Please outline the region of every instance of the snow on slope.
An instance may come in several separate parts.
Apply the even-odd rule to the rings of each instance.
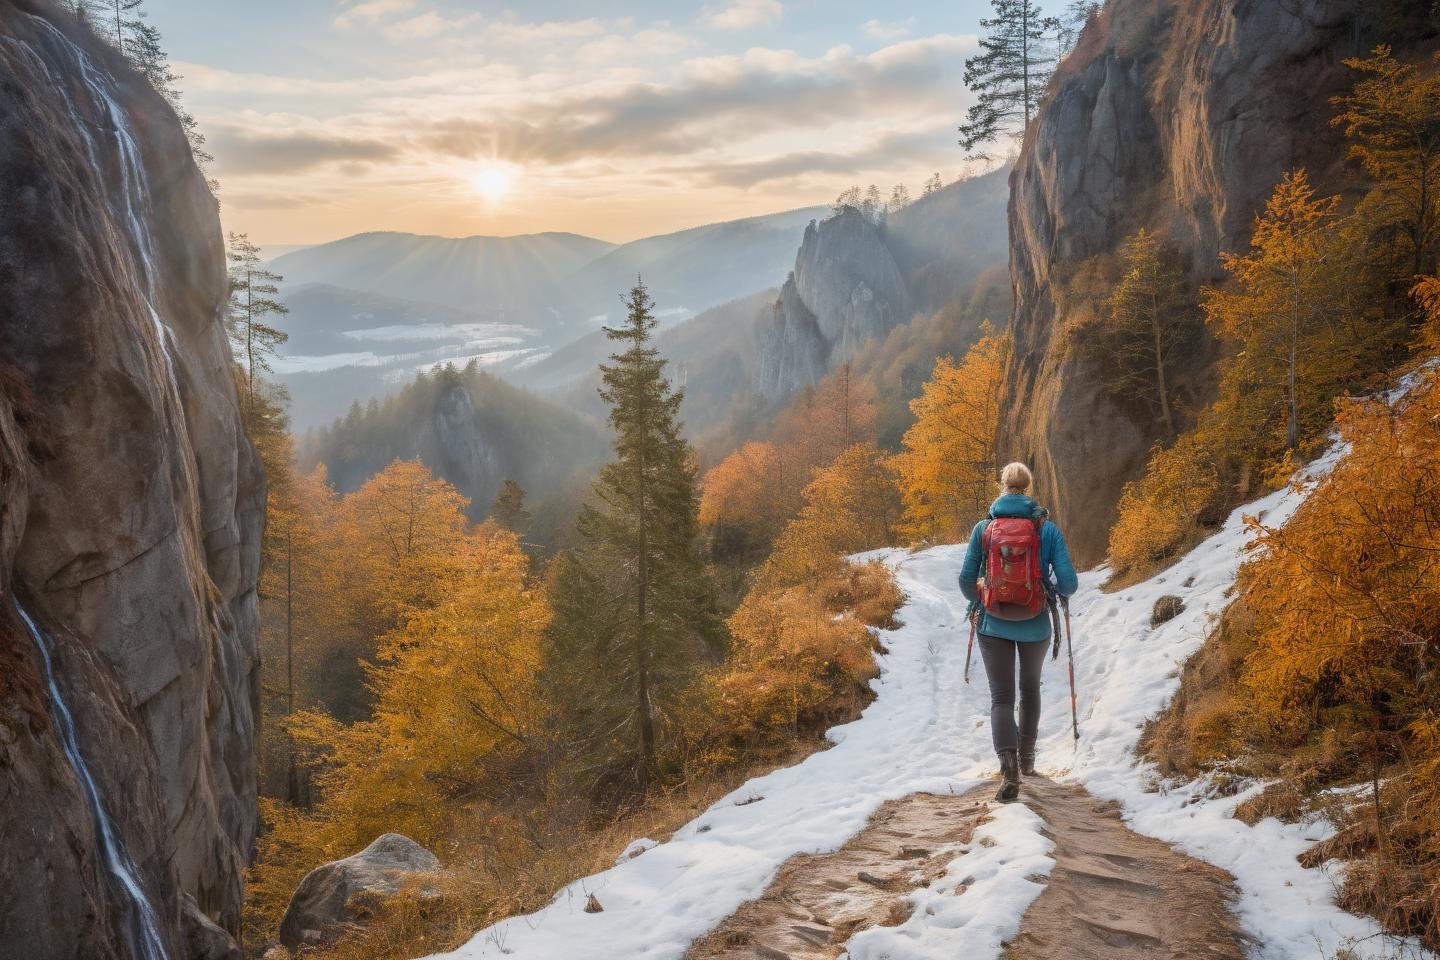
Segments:
[[[783,861],[797,852],[831,852],[860,830],[882,802],[917,791],[963,792],[996,771],[988,733],[988,693],[977,654],[970,686],[961,680],[966,640],[964,603],[954,583],[964,547],[944,546],[912,554],[897,550],[871,553],[893,566],[908,598],[897,630],[886,633],[876,700],[857,721],[830,731],[835,746],[798,764],[749,781],[678,832],[675,837],[569,887],[537,914],[502,921],[446,957],[461,960],[510,956],[536,960],[681,958],[688,944],[765,888]],[[1356,957],[1396,956],[1396,947],[1372,921],[1340,911],[1334,904],[1335,880],[1322,870],[1302,870],[1294,856],[1325,833],[1318,827],[1263,821],[1252,828],[1229,816],[1246,795],[1211,799],[1204,781],[1165,789],[1148,765],[1135,762],[1134,749],[1145,720],[1160,711],[1175,693],[1181,663],[1201,645],[1210,620],[1224,608],[1247,542],[1244,513],[1276,526],[1291,516],[1304,494],[1288,488],[1233,512],[1221,531],[1156,578],[1112,595],[1098,592],[1105,571],[1086,572],[1073,604],[1081,741],[1072,743],[1064,662],[1047,662],[1039,755],[1041,769],[1121,803],[1129,826],[1233,872],[1240,886],[1239,915],[1264,960],[1313,960],[1350,945]],[[914,914],[900,927],[868,929],[851,940],[851,960],[985,960],[1000,956],[1002,942],[1018,931],[1020,915],[1042,888],[1029,878],[1047,873],[1053,864],[1039,817],[1020,804],[1001,808],[951,866],[946,879],[911,896]],[[1148,621],[1156,597],[1177,594],[1186,604],[1183,614],[1153,630]],[[1337,448],[1309,469],[1311,479],[1328,471],[1344,452]],[[589,893],[601,901],[603,913],[582,912]],[[959,877],[974,879],[962,896],[952,895]],[[991,848],[978,842],[983,834],[998,842]],[[1426,956],[1410,944],[1404,956]]]

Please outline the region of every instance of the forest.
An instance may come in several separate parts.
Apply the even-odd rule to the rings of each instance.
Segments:
[[[939,357],[902,412],[882,418],[876,378],[848,361],[704,470],[678,416],[681,398],[654,343],[654,306],[642,281],[627,294],[625,323],[605,329],[614,353],[600,369],[612,448],[559,551],[534,547],[525,488],[508,477],[488,506],[474,503],[419,459],[396,458],[362,483],[335,487],[323,464],[301,471],[285,424],[284,399],[263,375],[273,282],[232,237],[232,324],[245,417],[271,477],[262,584],[264,645],[263,833],[250,880],[248,937],[269,942],[291,893],[307,870],[397,831],[436,851],[451,868],[441,895],[398,897],[368,926],[318,956],[398,957],[454,944],[490,921],[539,906],[562,884],[608,863],[633,836],[671,829],[746,776],[820,747],[820,733],[867,703],[876,637],[904,600],[884,566],[844,560],[872,547],[962,542],[993,496],[1004,383],[1016,360],[999,312],[964,352]],[[1222,630],[1188,668],[1182,695],[1146,736],[1164,768],[1194,775],[1209,766],[1284,774],[1284,797],[1265,792],[1266,812],[1308,810],[1331,784],[1368,781],[1372,802],[1345,810],[1346,902],[1438,946],[1440,739],[1433,638],[1439,633],[1434,392],[1427,374],[1398,410],[1372,400],[1396,373],[1440,352],[1440,73],[1382,47],[1346,61],[1354,82],[1332,105],[1353,179],[1339,192],[1319,191],[1304,168],[1288,171],[1255,217],[1250,247],[1224,252],[1222,281],[1203,285],[1156,231],[1137,229],[1114,259],[1085,265],[1062,337],[1103,369],[1104,390],[1154,423],[1159,436],[1143,475],[1125,488],[1107,550],[1114,586],[1147,578],[1204,537],[1232,507],[1283,485],[1338,432],[1351,451],[1284,529],[1253,519],[1257,542]],[[1205,341],[1219,345],[1218,389],[1208,399],[1179,388],[1178,366]]]
[[[968,98],[944,133],[966,165],[959,180],[847,188],[829,205],[767,214],[799,223],[795,268],[763,290],[733,289],[693,251],[745,248],[746,219],[698,227],[715,245],[658,237],[715,300],[699,312],[662,300],[674,277],[638,275],[569,340],[514,351],[512,368],[400,351],[343,418],[299,430],[285,383],[289,288],[278,261],[229,218],[209,150],[141,0],[0,0],[0,63],[31,86],[0,89],[0,121],[26,133],[1,152],[0,273],[20,291],[0,324],[0,796],[32,802],[0,805],[0,891],[37,916],[0,914],[0,948],[44,932],[41,955],[61,957],[68,927],[34,905],[53,896],[92,944],[127,936],[136,958],[227,960],[402,960],[461,948],[519,925],[607,914],[608,931],[671,920],[676,957],[791,956],[757,933],[764,923],[865,960],[924,930],[908,957],[947,957],[979,935],[962,914],[984,915],[996,956],[1032,957],[1037,898],[1083,881],[1142,890],[1123,874],[1145,858],[1066,847],[1103,830],[1160,848],[1195,885],[1235,935],[1233,957],[1279,944],[1299,920],[1265,915],[1287,901],[1356,922],[1313,946],[1322,960],[1409,959],[1440,950],[1440,11],[1431,2],[1336,0],[1307,5],[1073,2],[1051,17],[1033,0],[994,0],[962,69]],[[1076,557],[1080,693],[1067,598],[1065,663],[1047,667],[1042,768],[1017,806],[973,800],[991,775],[984,679],[972,680],[958,570],[1008,463],[1031,464],[1036,494]],[[296,925],[297,889],[372,845],[402,844],[436,866],[342,901],[324,931]],[[855,91],[925,45],[912,22],[869,21],[876,55],[838,46],[804,70],[853,67]],[[797,15],[780,3],[699,11],[714,31]],[[343,345],[376,302],[334,291],[328,343]],[[869,903],[866,917],[802,911],[803,883]],[[780,72],[794,51],[703,64],[707,84],[742,67]],[[1138,909],[1116,943],[1159,943],[1168,914]],[[336,15],[374,28],[414,5],[378,3]],[[506,319],[498,302],[452,304],[446,317]],[[381,244],[418,249],[446,239],[395,233]],[[1316,921],[1274,956],[1305,956]],[[421,294],[439,260],[416,261],[410,281]],[[586,886],[627,868],[633,888]],[[500,197],[506,168],[479,170]]]

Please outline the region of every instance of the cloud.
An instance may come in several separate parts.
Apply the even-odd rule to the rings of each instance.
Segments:
[[[419,145],[458,157],[490,156],[522,163],[564,164],[586,158],[682,155],[709,148],[732,147],[769,134],[784,135],[868,121],[894,126],[898,117],[947,125],[959,106],[956,100],[964,54],[973,48],[973,37],[939,36],[901,43],[862,57],[838,47],[817,58],[806,58],[789,51],[752,50],[741,56],[708,58],[683,63],[679,79],[670,83],[638,82],[517,100],[478,118],[474,111],[438,120],[416,139]]]
[[[732,0],[725,7],[707,7],[702,15],[702,21],[711,28],[723,30],[736,30],[747,29],[767,24],[779,18],[783,12],[783,5],[777,0]]]
[[[371,163],[396,159],[402,150],[393,142],[305,131],[269,132],[235,126],[219,126],[207,129],[207,136],[222,175],[243,174],[287,174],[301,172],[331,163],[358,162]]]
[[[948,125],[940,136],[930,129],[885,134],[851,151],[827,150],[798,151],[754,160],[678,166],[667,170],[713,186],[748,188],[772,182],[822,174],[854,174],[894,168],[900,158],[907,164],[932,155],[954,152]]]
[[[480,14],[467,14],[453,18],[448,18],[433,11],[427,11],[418,15],[394,22],[385,26],[382,31],[385,36],[393,40],[406,40],[429,39],[445,32],[461,30],[480,20]]]
[[[365,24],[374,24],[392,16],[413,9],[417,0],[363,0],[365,1],[348,7],[336,15],[335,22],[340,27],[352,27]]]
[[[862,30],[871,38],[883,41],[892,41],[911,35],[916,25],[916,18],[911,17],[903,20],[893,21],[870,20],[862,25]]]

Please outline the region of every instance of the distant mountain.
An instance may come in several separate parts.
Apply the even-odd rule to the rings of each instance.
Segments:
[[[665,327],[740,296],[780,283],[808,222],[828,215],[828,207],[809,207],[767,215],[708,225],[626,243],[589,263],[566,282],[589,317],[607,316],[614,318],[618,310],[618,294],[632,287],[637,275],[644,278],[657,305],[657,316]]]
[[[507,238],[477,237],[454,239],[398,233],[367,233],[277,256],[270,267],[285,278],[282,295],[291,312],[276,323],[291,336],[275,369],[291,393],[293,424],[301,430],[340,416],[352,401],[385,395],[423,369],[448,360],[461,367],[471,360],[499,375],[523,374],[526,386],[548,389],[564,386],[593,369],[595,358],[607,355],[598,325],[619,315],[619,296],[643,275],[654,296],[661,325],[667,328],[744,294],[774,286],[784,277],[808,221],[826,214],[826,207],[812,207],[688,229],[619,245],[560,232]],[[555,352],[543,372],[529,366]]]
[[[433,303],[460,309],[497,311],[509,319],[532,324],[568,320],[563,280],[616,246],[610,242],[568,233],[546,233],[508,237],[449,238],[392,232],[364,233],[276,257],[270,267],[285,278],[287,286],[309,283],[322,283],[388,297]]]
[[[306,433],[297,452],[302,469],[324,462],[329,480],[341,492],[353,491],[395,459],[419,458],[470,500],[469,516],[481,520],[504,479],[516,479],[528,492],[538,521],[547,501],[558,497],[557,511],[564,515],[575,502],[575,493],[609,452],[609,437],[599,425],[563,407],[507,383],[472,365],[463,369],[448,367],[420,374],[383,400],[356,407],[334,423]],[[555,528],[566,526],[563,515]]]
[[[276,317],[273,323],[290,336],[272,366],[290,394],[292,427],[301,431],[341,416],[352,403],[388,394],[413,378],[416,372],[448,363],[461,368],[473,360],[497,374],[517,369],[544,357],[547,352],[542,334],[534,328],[503,322],[501,313],[459,309],[372,294],[326,284],[310,283],[286,288],[285,297],[290,313]]]

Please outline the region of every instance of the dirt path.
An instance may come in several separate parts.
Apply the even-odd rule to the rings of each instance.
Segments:
[[[1027,781],[1021,797],[1046,823],[1046,834],[1054,843],[1055,867],[1006,950],[1006,960],[1173,958],[1243,959],[1245,939],[1227,905],[1235,893],[1228,874],[1126,829],[1113,809],[1078,788],[1037,779]],[[834,960],[858,929],[902,923],[910,911],[904,895],[939,878],[989,812],[993,784],[962,795],[917,794],[884,805],[864,830],[833,855],[800,855],[787,862],[761,898],[746,904],[690,949],[687,960]]]
[[[1027,911],[1019,934],[1011,941],[1010,956],[1020,960],[1082,960],[1106,958],[1217,958],[1240,960],[1245,957],[1244,938],[1228,905],[1235,895],[1233,879],[1225,872],[1174,850],[1161,842],[1126,829],[1112,804],[1102,804],[1079,787],[1054,784],[1047,780],[1031,780],[1024,787],[1025,802],[1046,822],[1056,864],[1044,890]]]

